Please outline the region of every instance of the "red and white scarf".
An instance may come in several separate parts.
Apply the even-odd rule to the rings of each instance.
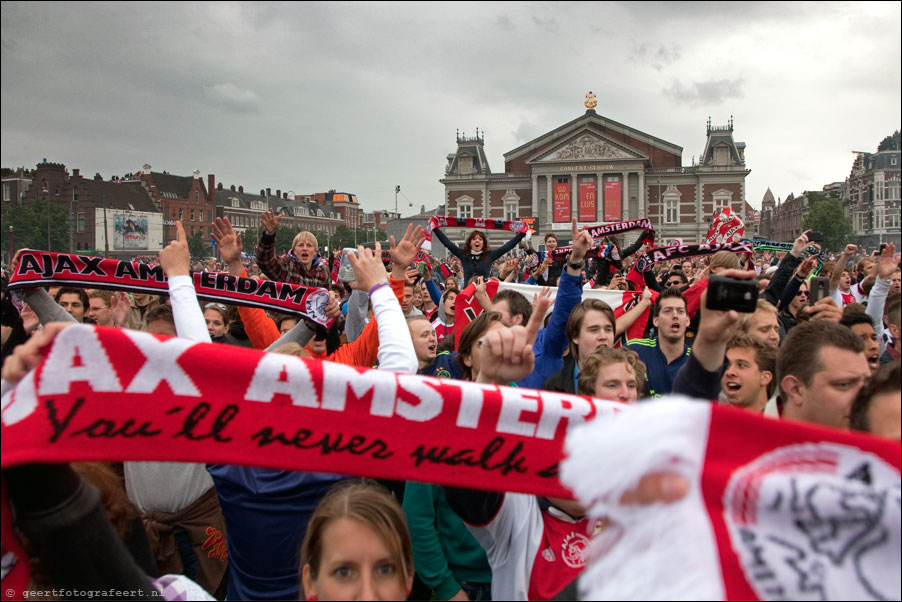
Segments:
[[[160,266],[81,255],[28,250],[22,253],[20,262],[9,282],[10,289],[60,285],[115,290],[122,290],[159,295],[168,293],[168,280]],[[324,311],[330,299],[328,290],[268,280],[257,280],[213,272],[195,272],[192,277],[198,299],[222,302],[228,304],[255,307],[298,315],[329,327],[333,321]]]
[[[527,241],[530,237],[530,232],[528,224],[522,221],[508,221],[496,219],[468,218],[461,219],[451,216],[435,216],[430,219],[424,232],[425,241],[421,247],[427,251],[431,249],[432,234],[435,229],[444,227],[477,228],[490,230],[509,231],[516,234],[521,233],[525,234]]]
[[[683,245],[655,248],[637,258],[634,265],[634,269],[639,272],[647,272],[656,262],[689,257],[711,255],[723,249],[735,253],[753,253],[752,243],[747,241],[734,243],[730,242],[723,243],[692,245]]]
[[[560,393],[504,387],[359,368],[312,359],[152,335],[145,332],[75,324],[61,331],[47,351],[42,363],[1,399],[0,462],[5,467],[30,462],[155,460],[237,464],[431,482],[461,487],[517,491],[547,496],[570,497],[555,477],[567,426],[625,408],[622,404]]]
[[[745,230],[745,225],[739,216],[733,213],[731,208],[728,207],[715,211],[711,219],[711,225],[703,241],[705,244],[726,243],[732,243],[739,242],[743,237]]]
[[[597,600],[680,599],[706,600],[825,599],[831,600],[900,599],[900,442],[793,421],[776,420],[722,405],[672,398],[657,402],[646,402],[612,417],[598,419],[567,434],[567,459],[562,465],[561,478],[593,517],[606,517],[612,525],[595,540],[580,583],[581,599]],[[689,483],[689,493],[678,502],[626,506],[619,503],[622,494],[635,488],[642,476],[660,472],[681,474]]]
[[[595,226],[587,226],[583,229],[588,231],[590,235],[594,239],[602,238],[608,235],[629,231],[642,229],[646,231],[645,237],[653,241],[655,236],[655,231],[649,219],[643,218],[629,221],[600,224]]]

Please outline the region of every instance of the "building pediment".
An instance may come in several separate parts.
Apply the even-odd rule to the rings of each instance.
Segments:
[[[620,143],[617,143],[589,130],[583,130],[527,160],[527,164],[556,163],[574,161],[599,160],[643,160],[648,158],[645,154]]]

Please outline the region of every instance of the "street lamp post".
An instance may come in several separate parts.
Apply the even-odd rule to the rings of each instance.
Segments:
[[[9,225],[9,238],[8,242],[9,248],[9,261],[11,262],[14,255],[14,248],[15,250],[14,242],[13,225]],[[13,267],[15,266],[10,266]]]

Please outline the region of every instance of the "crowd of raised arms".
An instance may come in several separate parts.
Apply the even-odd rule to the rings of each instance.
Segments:
[[[3,268],[3,393],[23,380],[58,334],[75,322],[335,362],[350,366],[579,395],[630,404],[681,395],[768,416],[900,441],[900,266],[893,243],[869,253],[855,246],[820,251],[804,232],[784,250],[655,253],[654,231],[623,232],[594,239],[586,228],[527,237],[521,231],[494,250],[487,230],[471,228],[459,248],[439,227],[433,232],[450,253],[446,260],[421,250],[425,230],[411,225],[400,240],[346,254],[320,252],[314,233],[299,232],[288,250],[276,249],[275,234],[282,218],[269,211],[260,218],[264,230],[254,256],[243,255],[241,235],[219,217],[212,226],[220,258],[192,262],[180,222],[178,238],[160,251],[158,263],[168,279],[168,295],[134,294],[103,288],[6,288],[20,261],[20,252]],[[576,532],[591,537],[612,528],[612,521],[595,522],[578,501],[485,489],[468,489],[431,484],[425,464],[422,482],[362,479],[345,475],[220,464],[128,461],[121,463],[21,464],[4,469],[4,504],[9,503],[32,569],[28,591],[65,598],[90,590],[130,591],[139,599],[476,600],[575,599],[588,551],[577,561],[555,552]],[[296,315],[197,299],[191,274],[205,271],[328,289],[328,327]],[[619,500],[624,505],[656,504],[661,514],[690,493],[686,479],[666,473],[647,475]],[[752,306],[742,312],[710,302],[715,280],[730,290],[753,290]],[[342,261],[354,270],[344,281],[336,277]],[[228,364],[211,364],[209,369],[227,376]],[[894,536],[898,546],[898,489]],[[4,535],[4,580],[8,568]],[[640,256],[651,262],[639,270]]]

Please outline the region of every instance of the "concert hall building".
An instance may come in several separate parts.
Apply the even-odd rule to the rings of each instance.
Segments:
[[[448,155],[444,179],[446,213],[450,216],[530,221],[539,234],[533,245],[541,247],[544,233],[556,231],[562,244],[570,239],[570,216],[577,216],[580,226],[648,217],[658,234],[659,245],[677,239],[686,244],[697,243],[705,234],[715,208],[730,207],[746,221],[751,217],[751,208],[746,202],[745,177],[751,172],[745,167],[745,143],[734,141],[732,117],[727,126],[713,126],[708,119],[706,145],[697,164],[682,166],[682,147],[598,115],[591,107],[582,116],[506,153],[504,173],[493,173],[485,156],[483,135],[457,135],[457,152]],[[446,229],[450,238],[460,243],[466,235],[465,230]],[[488,232],[494,246],[509,238],[504,233]]]

